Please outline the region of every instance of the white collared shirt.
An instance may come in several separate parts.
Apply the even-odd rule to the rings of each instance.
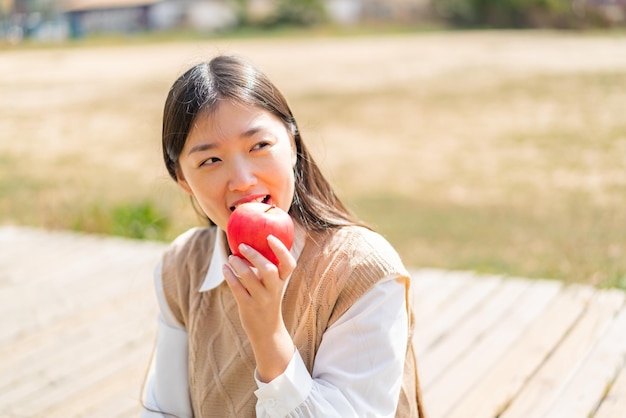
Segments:
[[[258,388],[255,392],[257,398],[256,417],[394,417],[401,385],[408,333],[405,286],[393,276],[384,279],[364,295],[326,330],[316,355],[312,375],[307,369],[297,350],[283,374],[268,383],[264,383],[255,378]],[[163,294],[160,265],[156,267],[154,280],[159,308],[158,327],[156,347],[144,389],[143,402],[148,408],[173,414],[181,418],[193,416],[189,395],[187,353],[188,343],[186,330],[177,322],[170,310]],[[200,290],[207,291],[216,287],[224,280],[221,268],[227,261],[224,233],[220,231],[217,235],[209,269]],[[297,259],[301,253],[304,241],[303,234],[298,232],[291,253]],[[144,409],[143,418],[167,416]],[[183,242],[192,229],[173,242]]]

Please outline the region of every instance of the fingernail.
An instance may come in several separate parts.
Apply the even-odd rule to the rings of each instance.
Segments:
[[[239,245],[239,250],[243,252],[246,252],[250,250],[250,247],[247,245],[242,243],[242,244]]]

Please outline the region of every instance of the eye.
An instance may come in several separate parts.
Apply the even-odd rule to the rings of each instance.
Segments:
[[[271,144],[270,142],[266,141],[262,141],[257,143],[252,147],[253,152],[254,150],[258,150],[269,147]]]
[[[215,157],[210,157],[212,158],[209,158],[200,162],[199,167],[208,166],[214,165],[215,164],[220,161],[222,161],[219,158]]]

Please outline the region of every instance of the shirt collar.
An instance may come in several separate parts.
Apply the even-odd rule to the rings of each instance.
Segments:
[[[222,266],[228,262],[228,254],[226,236],[224,230],[218,229],[215,243],[211,257],[211,261],[205,278],[199,291],[204,292],[208,291],[217,287],[224,281]],[[306,231],[296,223],[295,227],[294,242],[290,252],[297,261],[304,246],[306,238]]]

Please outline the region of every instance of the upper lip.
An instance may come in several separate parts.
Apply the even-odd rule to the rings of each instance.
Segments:
[[[264,199],[269,195],[267,194],[263,194],[262,193],[258,194],[248,195],[237,200],[233,202],[229,206],[231,210],[233,210],[238,206],[242,204],[262,199]]]

